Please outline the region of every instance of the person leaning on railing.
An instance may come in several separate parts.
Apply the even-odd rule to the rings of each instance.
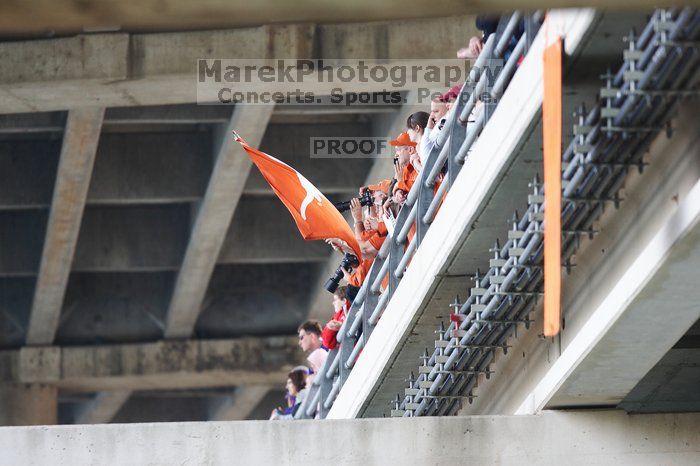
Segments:
[[[420,148],[422,138],[430,116],[429,113],[423,111],[419,111],[410,115],[407,119],[406,127],[407,127],[406,133],[409,137],[410,141],[417,145],[415,146],[418,159],[421,165],[421,167],[428,155],[421,153]]]
[[[389,142],[395,149],[395,162],[396,178],[397,182],[392,186],[392,193],[390,198],[385,202],[384,207],[385,215],[397,217],[400,210],[406,200],[411,188],[418,176],[420,169],[415,167],[414,164],[420,167],[419,157],[416,149],[417,143],[412,140],[407,132],[403,132],[395,139]],[[408,236],[413,237],[414,229]]]
[[[286,408],[279,407],[272,410],[270,420],[289,420],[294,419],[294,415],[301,405],[305,398],[308,391],[306,387],[311,384],[307,379],[309,372],[308,368],[304,366],[298,366],[288,373],[288,377],[286,383],[286,388],[287,392],[285,396],[285,400],[287,404]]]
[[[357,198],[351,200],[350,209],[353,220],[353,230],[355,237],[359,244],[364,258],[371,259],[375,258],[387,234],[387,230],[382,217],[382,206],[387,198],[391,180],[383,180],[381,182],[361,188],[361,195],[364,190],[369,190],[374,203],[364,209]]]
[[[450,107],[449,103],[444,96],[439,96],[431,101],[429,117],[428,122],[424,130],[419,149],[419,153],[427,157],[436,145],[438,136],[445,126],[447,112],[449,111]]]
[[[351,305],[346,296],[347,288],[344,286],[339,286],[333,294],[332,306],[333,304],[334,313],[331,319],[324,327],[322,331],[322,341],[324,346],[330,350],[336,348],[338,344],[337,338],[337,334],[346,318]]]
[[[299,326],[298,330],[299,344],[303,352],[308,353],[307,361],[309,362],[309,383],[313,382],[315,375],[321,368],[327,356],[327,349],[322,344],[322,330],[318,321],[314,320],[308,320]]]
[[[395,139],[390,141],[390,145],[395,148],[395,154],[394,159],[396,184],[395,182],[392,187],[391,195],[384,204],[385,215],[390,215],[397,216],[401,206],[402,206],[409,191],[418,176],[419,170],[414,167],[413,163],[418,164],[418,158],[416,148],[417,143],[412,141],[407,132],[403,132]]]
[[[386,228],[381,217],[383,211],[381,207],[387,196],[386,190],[388,190],[391,180],[385,180],[377,184],[362,188],[361,192],[366,189],[370,190],[373,200],[373,205],[367,207],[366,212],[357,198],[351,200],[350,209],[353,220],[353,229],[356,239],[359,243],[362,256],[359,265],[350,271],[343,268],[344,280],[347,284],[347,299],[352,302],[363,283],[380,248],[387,234]],[[335,249],[346,252],[343,245],[333,239],[327,242]]]

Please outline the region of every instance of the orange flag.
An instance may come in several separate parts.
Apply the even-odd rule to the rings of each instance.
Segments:
[[[561,199],[562,195],[561,186],[562,102],[562,37],[557,37],[555,41],[546,47],[544,53],[543,135],[543,141],[545,210],[544,215],[544,336],[552,336],[560,332],[561,299]]]
[[[234,132],[234,139],[241,144],[253,162],[258,168],[273,190],[292,215],[302,236],[306,240],[313,240],[335,238],[343,240],[354,250],[357,257],[361,258],[359,246],[349,225],[337,209],[316,187],[297,171],[285,163],[248,145],[238,134]]]

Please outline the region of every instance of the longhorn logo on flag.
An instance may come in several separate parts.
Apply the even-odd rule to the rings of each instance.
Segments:
[[[263,152],[251,147],[234,131],[234,140],[240,143],[252,161],[258,168],[275,193],[290,212],[304,240],[314,240],[335,238],[342,240],[350,246],[358,257],[361,257],[359,246],[349,225],[337,209],[311,182],[289,165]]]

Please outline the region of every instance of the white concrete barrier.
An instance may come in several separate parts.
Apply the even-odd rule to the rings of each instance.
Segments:
[[[700,464],[700,414],[627,415],[621,411],[581,411],[577,412],[551,412],[530,416],[491,416],[305,421],[255,421],[14,427],[0,428],[0,465],[197,465],[221,464],[262,465],[407,465],[439,464],[452,465],[473,464],[488,465],[558,464],[590,466],[608,464],[624,465],[667,464]]]

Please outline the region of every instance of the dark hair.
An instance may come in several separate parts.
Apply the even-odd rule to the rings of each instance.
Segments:
[[[423,130],[426,128],[429,118],[429,114],[423,111],[419,111],[410,115],[407,120],[407,128],[412,129],[417,125]]]
[[[308,334],[313,333],[320,337],[321,337],[322,331],[320,324],[317,320],[309,320],[299,325],[298,331],[304,330]]]
[[[341,299],[345,299],[347,295],[347,287],[343,286],[339,286],[334,293],[334,295]]]
[[[306,387],[306,378],[307,374],[304,370],[300,369],[294,369],[288,373],[288,377],[298,392]]]

